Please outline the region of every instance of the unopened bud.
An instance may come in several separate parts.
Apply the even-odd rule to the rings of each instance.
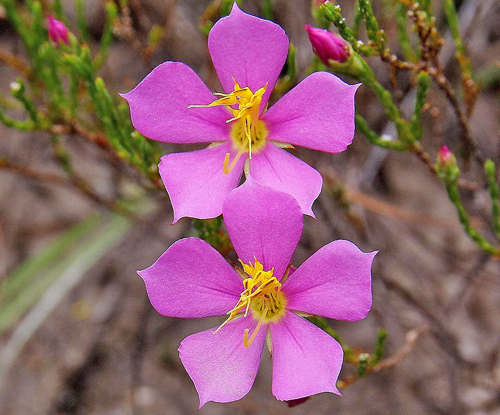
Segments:
[[[328,65],[331,60],[341,63],[345,62],[350,57],[350,48],[346,41],[339,36],[327,30],[318,28],[311,27],[310,25],[305,25],[314,52],[325,65]]]
[[[443,145],[440,149],[440,150],[438,154],[438,161],[440,165],[440,167],[444,169],[445,168],[451,164],[455,163],[454,157],[452,153],[449,148],[445,145]]]
[[[65,44],[69,45],[70,41],[69,40],[69,30],[64,23],[58,20],[53,18],[52,16],[48,16],[47,23],[48,21],[48,33],[51,40],[57,45],[61,42],[65,43]]]
[[[457,181],[459,177],[460,173],[455,156],[453,154],[447,146],[443,145],[439,151],[437,157],[437,162],[435,166],[437,172],[439,176],[444,182],[448,183],[452,183]]]

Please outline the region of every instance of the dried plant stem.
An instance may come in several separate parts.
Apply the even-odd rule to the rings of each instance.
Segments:
[[[56,135],[63,134],[75,134],[96,145],[107,153],[112,160],[116,162],[121,162],[123,161],[118,152],[113,148],[105,134],[98,132],[89,131],[76,120],[70,120],[63,123],[53,125],[49,128],[49,132]],[[164,186],[159,177],[154,176],[148,177],[155,190],[164,190]]]
[[[139,39],[138,33],[134,28],[132,23],[131,12],[130,8],[127,4],[120,3],[121,16],[119,20],[115,26],[115,33],[123,39],[128,43],[139,53],[149,71],[152,69],[151,56],[151,52],[148,51],[148,48],[144,47]]]
[[[91,186],[82,178],[74,172],[70,179],[67,179],[58,174],[55,174],[33,169],[24,165],[13,163],[9,160],[5,158],[0,158],[0,170],[5,170],[13,172],[33,180],[65,187],[77,191],[85,196],[93,202],[107,209],[135,219],[135,215],[126,210],[115,200],[110,200],[103,198],[92,190]]]
[[[392,357],[382,360],[374,366],[368,366],[366,369],[366,373],[377,373],[396,366],[400,364],[413,350],[418,339],[423,335],[429,332],[429,327],[425,326],[421,326],[409,331],[406,335],[406,341],[403,347],[396,352]],[[360,378],[356,373],[346,378],[337,382],[337,387],[340,389],[344,389]]]
[[[0,60],[21,73],[25,78],[29,77],[31,73],[31,69],[27,63],[18,57],[9,52],[2,48],[0,48]]]
[[[415,144],[413,148],[413,151],[417,156],[427,167],[431,172],[433,174],[437,177],[437,171],[435,167],[430,158],[429,154],[423,150],[422,146],[419,144]]]
[[[456,96],[456,94],[448,80],[443,74],[440,65],[436,68],[429,68],[428,72],[433,78],[441,90],[443,90],[450,103],[453,108],[462,130],[462,139],[467,155],[471,152],[475,152],[481,162],[482,158],[477,153],[476,146],[472,138],[468,121],[466,114],[461,108],[460,104]]]

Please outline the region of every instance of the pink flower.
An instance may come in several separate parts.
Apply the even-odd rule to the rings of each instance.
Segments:
[[[325,65],[329,66],[329,60],[337,61],[337,62],[342,63],[346,61],[350,54],[348,45],[340,36],[336,35],[328,30],[312,27],[309,25],[304,25],[307,32],[315,54],[316,54]]]
[[[174,208],[174,223],[181,217],[211,218],[221,214],[223,202],[231,190],[239,185],[243,170],[250,171],[254,179],[260,183],[292,195],[298,202],[304,214],[313,215],[311,205],[321,191],[322,179],[318,172],[283,149],[285,147],[300,146],[331,153],[341,152],[352,142],[354,131],[354,95],[358,85],[348,85],[333,75],[325,72],[318,72],[309,76],[266,111],[268,101],[287,56],[289,41],[282,28],[272,22],[249,15],[241,11],[235,4],[230,15],[219,20],[211,30],[208,40],[209,51],[224,92],[217,100],[194,71],[181,62],[165,62],[154,69],[134,90],[124,95],[130,106],[133,125],[145,136],[158,141],[183,144],[202,143],[218,143],[197,151],[164,155],[158,168]]]
[[[190,238],[177,241],[150,267],[137,273],[144,279],[151,303],[158,312],[166,316],[188,318],[229,315],[221,326],[192,335],[183,340],[179,348],[180,358],[195,386],[200,398],[200,407],[210,400],[223,403],[238,400],[248,393],[255,379],[267,337],[273,363],[272,393],[279,400],[293,400],[323,392],[339,393],[336,383],[343,361],[343,348],[328,334],[303,318],[304,314],[317,315],[340,320],[355,321],[363,319],[371,308],[371,266],[375,252],[364,254],[351,242],[340,240],[332,242],[319,250],[294,271],[290,273],[290,263],[302,232],[303,218],[298,203],[289,195],[259,184],[249,175],[243,185],[229,194],[223,206],[224,221],[242,267],[237,271],[212,247],[200,239]]]
[[[65,44],[69,45],[70,41],[69,40],[69,30],[64,23],[58,20],[53,18],[52,16],[48,16],[47,23],[48,21],[48,32],[49,36],[53,43],[57,45],[61,42],[65,43]]]
[[[456,162],[453,155],[453,154],[450,150],[446,145],[443,145],[440,149],[440,150],[438,154],[438,159],[440,166],[440,167],[445,168],[451,164],[457,163]]]

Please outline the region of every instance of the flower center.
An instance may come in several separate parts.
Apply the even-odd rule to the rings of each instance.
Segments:
[[[223,326],[233,319],[244,310],[244,318],[248,315],[249,309],[258,321],[257,325],[253,333],[249,336],[249,329],[245,329],[243,343],[244,347],[249,347],[252,343],[263,324],[277,321],[284,315],[286,302],[285,298],[281,290],[281,284],[273,274],[273,269],[264,272],[263,265],[255,258],[255,264],[246,264],[242,262],[244,272],[249,276],[243,280],[244,291],[241,293],[240,298],[234,308],[227,313],[229,317],[215,332],[219,331]]]
[[[264,147],[266,138],[268,133],[265,123],[259,119],[260,109],[262,98],[267,88],[267,84],[254,93],[248,87],[242,88],[233,77],[235,86],[233,91],[229,94],[217,93],[213,94],[220,97],[220,98],[207,105],[189,105],[188,108],[199,107],[210,107],[223,105],[232,113],[233,117],[226,120],[227,123],[234,122],[230,133],[233,146],[238,152],[234,159],[230,162],[230,153],[226,153],[223,168],[224,173],[227,174],[232,170],[243,153],[248,152],[250,160],[252,157],[252,152],[256,153]]]

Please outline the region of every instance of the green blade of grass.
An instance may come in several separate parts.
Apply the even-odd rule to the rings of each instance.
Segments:
[[[122,216],[112,214],[111,218],[105,217],[101,218],[93,217],[77,225],[56,241],[37,257],[32,260],[29,260],[18,269],[8,276],[7,281],[12,281],[7,296],[0,309],[0,334],[12,327],[47,291],[59,284],[65,274],[76,268],[83,273],[96,263],[130,227],[130,222]]]

